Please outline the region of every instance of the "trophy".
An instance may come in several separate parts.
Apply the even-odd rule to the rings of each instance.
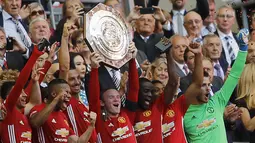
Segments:
[[[132,54],[128,52],[129,48],[130,41],[132,40],[130,34],[128,26],[124,18],[120,14],[120,13],[112,8],[100,3],[87,13],[84,17],[84,33],[85,41],[88,46],[92,52],[96,51],[97,52],[104,57],[104,64],[113,68],[118,69],[126,63],[132,58]]]

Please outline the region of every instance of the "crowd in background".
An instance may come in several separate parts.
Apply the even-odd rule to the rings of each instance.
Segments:
[[[164,10],[150,2],[154,12],[143,14],[139,13],[145,4],[135,1],[136,5],[126,17],[120,0],[106,0],[104,4],[118,11],[126,20],[133,40],[129,45],[128,53],[133,57],[120,70],[104,64],[105,57],[99,53],[90,51],[89,45],[86,44],[80,19],[85,12],[84,6],[80,0],[66,0],[63,5],[63,17],[55,29],[51,28],[43,6],[36,2],[23,6],[21,0],[0,0],[0,103],[0,140],[4,143],[14,143],[18,142],[27,143],[60,143],[64,142],[95,143],[186,143],[205,143],[246,142],[255,143],[255,49],[255,12],[252,16],[251,30],[241,28],[237,34],[231,31],[236,19],[235,9],[228,5],[224,5],[216,10],[216,0],[197,0],[196,8],[188,11],[184,8],[188,0],[170,0],[173,8]],[[162,38],[166,38],[172,43],[165,51],[156,45],[162,43]],[[41,47],[43,41],[50,43],[49,47]]]

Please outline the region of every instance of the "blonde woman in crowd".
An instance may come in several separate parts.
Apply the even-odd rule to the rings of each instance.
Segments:
[[[151,65],[147,71],[147,75],[150,80],[157,80],[161,82],[164,86],[165,87],[167,83],[169,77],[168,76],[167,66],[167,62],[166,58],[159,57],[161,58],[157,58]]]
[[[237,100],[239,101],[241,108],[240,108],[242,112],[241,117],[242,123],[243,121],[244,126],[250,133],[250,142],[253,143],[255,142],[255,130],[254,132],[255,126],[255,83],[255,73],[250,71],[255,71],[255,64],[253,63],[251,64],[246,64],[246,65],[242,74],[240,78],[239,83],[237,87]]]

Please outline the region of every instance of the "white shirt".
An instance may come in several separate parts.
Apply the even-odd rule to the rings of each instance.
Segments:
[[[120,70],[115,70],[116,72],[115,71],[117,79],[120,81],[121,81],[121,75]],[[110,75],[112,79],[113,75],[113,74],[111,70],[113,69],[113,68],[106,66],[105,67]]]
[[[187,75],[190,71],[189,70],[186,64],[181,64],[175,61],[174,61],[179,68],[181,69],[184,74],[185,75]],[[184,71],[184,66],[186,66],[187,68],[187,72],[188,70],[187,74],[186,73],[185,69]]]
[[[3,14],[4,28],[6,35],[6,37],[14,37],[20,45],[27,48],[24,44],[19,33],[18,34],[17,29],[15,23],[9,18],[12,18],[12,16],[8,14],[4,9],[2,13]],[[25,29],[21,23],[19,21],[19,25],[22,31],[26,37],[26,39],[28,40],[30,47],[32,43],[31,40],[28,35]],[[17,18],[20,19],[21,19],[21,17]],[[28,48],[27,51],[29,51]]]
[[[211,28],[211,32],[205,27],[207,26],[203,26],[201,31],[201,35],[204,36],[209,35],[207,34],[212,34],[216,31],[216,27],[214,23],[210,23],[212,24],[209,24],[208,28],[209,26]]]
[[[218,28],[217,31],[221,40],[223,47],[225,53],[226,59],[229,65],[231,65],[231,61],[229,53],[227,47],[227,41],[225,39],[226,36],[230,36],[231,37],[230,42],[236,59],[239,49],[239,47],[232,33],[232,31],[228,34],[226,34],[222,33]]]
[[[173,23],[173,27],[174,33],[176,33],[177,35],[178,31],[178,26],[180,26],[184,29],[183,30],[184,35],[181,36],[186,36],[187,34],[187,32],[183,25],[184,21],[184,17],[185,9],[179,11],[173,10],[172,9],[173,15],[172,21]],[[183,22],[182,25],[178,25],[177,19],[177,15],[180,11],[181,15],[182,13],[181,18]]]
[[[145,37],[141,35],[139,36],[145,41],[146,38],[146,42],[147,42],[150,36]]]

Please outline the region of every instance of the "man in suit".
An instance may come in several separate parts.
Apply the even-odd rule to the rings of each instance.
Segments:
[[[137,49],[143,52],[144,52],[147,57],[149,62],[153,62],[157,56],[158,57],[160,54],[160,50],[156,49],[155,45],[158,43],[163,36],[163,34],[156,34],[154,33],[155,25],[155,19],[152,14],[144,14],[140,16],[140,18],[136,20],[136,30],[134,34],[134,38],[133,40]]]
[[[191,42],[192,41],[193,41],[201,44],[202,46],[202,41],[201,30],[203,23],[202,25],[202,20],[201,16],[197,13],[193,11],[191,11],[187,13],[184,17],[184,26],[187,32],[187,36]]]
[[[186,76],[181,78],[180,81],[180,88],[183,94],[185,92],[191,83],[192,81],[192,73],[194,69],[194,59],[195,55],[187,49],[185,51],[184,58],[185,62],[186,62],[188,67],[190,71],[190,73]],[[211,96],[220,89],[223,84],[223,80],[219,77],[213,75],[214,70],[213,69],[213,65],[210,59],[206,58],[204,58],[203,61],[203,66],[205,70],[206,70],[209,75],[212,85],[210,94]]]
[[[239,49],[239,47],[236,40],[236,34],[232,32],[231,28],[235,22],[235,13],[233,8],[227,5],[223,5],[225,6],[220,7],[217,13],[216,20],[217,26],[217,30],[214,34],[218,35],[221,41],[223,46],[223,50],[222,55],[227,61],[229,65],[235,60]]]
[[[184,53],[185,49],[187,49],[189,43],[186,37],[185,37],[178,35],[174,35],[171,39],[172,47],[171,51],[173,59],[174,59],[175,65],[175,70],[176,74],[180,77],[182,77],[186,76],[189,72],[189,70],[184,60]]]
[[[210,58],[212,60],[214,68],[214,76],[222,77],[221,78],[223,81],[224,79],[225,73],[226,73],[228,68],[228,64],[226,60],[223,58],[221,58],[222,49],[222,45],[220,40],[218,36],[214,34],[210,34],[210,35],[205,36],[203,43],[204,43],[203,48],[205,55],[206,56]]]
[[[201,36],[205,36],[209,34],[210,33],[214,33],[216,30],[216,26],[214,22],[215,18],[215,11],[216,13],[215,8],[216,8],[215,1],[213,0],[208,0],[209,8],[209,15],[206,17],[207,18],[203,20],[203,25],[201,33]]]
[[[184,21],[184,17],[187,13],[186,9],[184,7],[187,2],[187,0],[170,0],[173,6],[173,8],[170,13],[172,17],[172,25],[167,27],[166,26],[162,27],[167,31],[165,31],[165,35],[168,37],[172,34],[170,34],[171,32],[169,31],[172,31],[177,34],[184,36],[188,35],[187,34],[187,32],[183,25]],[[196,8],[191,11],[193,11],[197,12],[202,18],[203,19],[205,19],[207,17],[209,13],[209,9],[208,2],[207,0],[197,0],[197,4]]]
[[[31,39],[34,44],[37,44],[44,38],[48,40],[49,40],[49,39],[51,35],[51,33],[50,28],[48,23],[45,19],[41,18],[38,18],[34,19],[34,20],[30,22],[29,29],[29,35]]]
[[[23,50],[19,50],[14,52],[10,52],[6,53],[7,64],[9,69],[14,69],[21,70],[24,66],[29,56],[30,51],[28,47],[30,47],[32,43],[30,39],[26,30],[27,29],[22,20],[19,14],[19,13],[21,6],[22,1],[20,0],[11,1],[9,0],[3,0],[2,3],[3,9],[0,13],[0,25],[4,28],[6,35],[6,37],[13,37],[18,48],[19,49],[25,49]]]

